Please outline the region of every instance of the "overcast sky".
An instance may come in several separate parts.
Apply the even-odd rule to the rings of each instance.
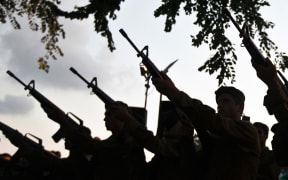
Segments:
[[[64,142],[55,143],[51,137],[59,128],[58,124],[49,119],[41,108],[39,103],[32,97],[27,97],[28,91],[24,91],[24,87],[7,74],[7,70],[11,71],[25,83],[35,80],[35,88],[66,112],[72,112],[84,120],[84,125],[90,128],[93,136],[97,136],[103,139],[110,135],[103,122],[104,104],[96,95],[91,95],[85,83],[71,72],[68,68],[73,67],[84,77],[90,81],[93,77],[97,77],[99,87],[114,99],[123,101],[132,106],[144,107],[145,97],[145,79],[140,73],[139,64],[142,60],[136,56],[136,52],[124,37],[118,31],[122,27],[140,50],[147,44],[149,48],[149,57],[159,69],[163,69],[174,60],[179,59],[171,68],[168,73],[178,88],[186,92],[192,97],[200,99],[206,104],[216,108],[214,93],[218,86],[216,75],[211,75],[197,70],[212,54],[206,45],[199,48],[192,47],[190,35],[195,35],[197,28],[193,24],[193,16],[187,17],[182,13],[171,33],[164,33],[164,17],[154,18],[153,11],[160,5],[160,1],[150,0],[132,0],[123,3],[115,21],[110,21],[110,28],[113,34],[116,50],[112,52],[108,49],[106,39],[94,32],[92,18],[82,21],[60,20],[66,32],[66,40],[61,40],[60,45],[64,53],[64,57],[49,61],[50,69],[48,74],[38,68],[37,59],[44,54],[44,45],[40,43],[41,34],[31,31],[22,19],[22,30],[14,30],[10,24],[1,24],[0,35],[0,74],[1,84],[0,105],[0,120],[23,133],[31,133],[43,140],[43,144],[47,150],[61,150],[62,156],[66,156],[68,152],[64,149]],[[233,85],[242,90],[246,95],[246,103],[244,113],[251,117],[252,122],[261,121],[271,126],[275,121],[273,117],[269,116],[262,104],[267,88],[256,76],[255,72],[250,63],[250,57],[244,48],[240,47],[241,40],[235,27],[231,23],[231,27],[227,32],[235,44],[238,61],[236,68],[236,81]],[[287,39],[286,32],[288,28],[287,21],[283,18],[288,15],[285,9],[288,2],[281,0],[274,0],[270,6],[261,11],[264,19],[275,23],[275,27],[268,32],[270,37],[274,41],[281,51],[287,52]],[[158,114],[159,99],[160,95],[150,82],[147,99],[148,121],[146,126],[156,133]],[[4,135],[0,132],[0,152],[8,152],[12,154],[17,150]],[[67,9],[73,7],[75,1],[69,1],[69,4],[63,4]],[[270,145],[272,132],[266,145]],[[227,80],[226,85],[231,85]]]

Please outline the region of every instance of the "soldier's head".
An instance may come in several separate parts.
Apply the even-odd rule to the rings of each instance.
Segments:
[[[266,141],[268,137],[269,131],[269,127],[265,124],[261,122],[256,122],[252,124],[257,128],[258,132],[259,139],[261,147],[265,147]]]
[[[216,99],[218,114],[223,117],[235,119],[240,120],[243,113],[244,108],[245,96],[243,92],[236,88],[231,86],[222,86],[215,91]]]
[[[112,134],[118,133],[123,130],[124,124],[125,124],[123,120],[116,117],[115,112],[116,109],[114,107],[107,105],[105,105],[105,110],[106,108],[104,120],[105,124],[107,130],[112,132]],[[116,102],[120,104],[121,104],[127,108],[129,107],[126,104],[119,101],[120,102]]]
[[[263,135],[265,139],[267,139],[269,134],[269,127],[265,124],[261,122],[254,122],[253,124],[257,129],[261,130],[261,132]]]

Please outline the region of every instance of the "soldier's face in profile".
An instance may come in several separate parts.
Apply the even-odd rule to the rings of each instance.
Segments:
[[[240,104],[236,102],[232,95],[228,94],[223,94],[219,96],[217,100],[217,108],[218,114],[222,117],[230,118],[234,118],[241,110]]]
[[[119,131],[123,128],[124,124],[124,122],[116,118],[111,114],[106,114],[105,112],[105,118],[104,118],[106,129],[112,132],[113,133]]]

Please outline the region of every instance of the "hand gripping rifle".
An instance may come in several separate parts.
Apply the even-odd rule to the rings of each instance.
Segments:
[[[23,82],[10,71],[8,69],[7,73],[21,84],[24,86],[24,90],[29,90],[29,94],[27,95],[32,95],[40,104],[55,110],[56,112],[60,112],[64,114],[65,114],[65,118],[53,118],[52,120],[59,124],[60,128],[52,137],[55,142],[57,142],[61,139],[65,137],[69,137],[72,135],[71,134],[67,132],[74,132],[79,131],[79,133],[82,133],[82,130],[86,128],[87,130],[87,128],[83,126],[83,121],[71,112],[66,113],[58,107],[43,95],[35,89],[35,81],[33,80],[28,84],[27,85]],[[79,121],[79,124],[72,119],[69,115],[70,114],[71,115]]]
[[[137,56],[138,57],[140,56],[142,59],[142,63],[144,64],[151,75],[152,77],[157,78],[162,78],[162,77],[159,70],[153,63],[149,58],[148,55],[148,46],[146,46],[140,51],[128,36],[124,30],[122,29],[119,30],[119,31],[128,41],[137,52],[138,53]],[[146,51],[146,54],[143,52]]]
[[[97,95],[100,99],[105,104],[109,105],[115,102],[114,100],[98,87],[97,83],[97,79],[96,77],[92,78],[92,79],[90,82],[87,80],[72,67],[70,67],[70,70],[81,79],[86,83],[88,88],[92,88],[92,92]],[[145,108],[133,107],[129,107],[129,110],[132,115],[142,124],[146,126],[147,118],[147,111]]]
[[[22,135],[18,130],[14,129],[7,125],[2,122],[0,122],[0,129],[3,133],[10,141],[11,143],[17,147],[18,147],[18,151],[15,154],[21,155],[23,151],[23,153],[28,152],[25,150],[33,150],[33,152],[38,152],[46,157],[51,157],[56,158],[56,156],[49,152],[50,151],[45,150],[42,144],[42,140],[39,138],[29,133]],[[33,137],[38,140],[38,143],[29,138],[28,137],[27,135],[29,135],[32,137]]]

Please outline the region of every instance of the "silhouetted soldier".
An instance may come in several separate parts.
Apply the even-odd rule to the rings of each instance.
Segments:
[[[234,87],[221,87],[216,90],[217,114],[214,109],[204,104],[199,100],[191,98],[187,94],[175,87],[175,86],[171,79],[166,74],[162,73],[163,78],[152,78],[152,81],[158,91],[166,96],[178,107],[185,112],[196,128],[200,128],[208,133],[210,139],[208,148],[205,148],[203,140],[200,135],[200,139],[203,143],[203,149],[205,149],[207,158],[207,171],[203,175],[203,179],[240,180],[255,180],[257,176],[257,171],[260,152],[260,148],[257,130],[250,122],[241,120],[244,108],[245,97],[243,93]]]
[[[96,157],[94,161],[97,166],[97,172],[96,178],[106,180],[120,179],[135,180],[143,180],[145,176],[146,170],[146,163],[144,150],[134,138],[131,134],[127,133],[124,129],[124,121],[115,117],[107,105],[106,106],[105,118],[104,118],[106,129],[112,133],[108,138],[100,141],[104,148],[104,152],[97,154],[96,152],[95,157]],[[94,151],[97,152],[98,150]]]
[[[269,149],[266,145],[266,141],[268,137],[269,131],[269,127],[265,124],[261,122],[256,122],[252,124],[258,129],[258,133],[259,137],[261,150],[260,157],[257,180],[277,180],[280,172],[280,168],[278,164],[276,163],[273,151]]]
[[[53,172],[49,178],[52,180],[53,179],[63,179],[78,180],[83,179],[88,180],[92,180],[93,178],[93,169],[91,162],[89,158],[89,154],[85,153],[81,147],[81,144],[77,143],[66,138],[65,141],[65,149],[69,150],[69,154],[66,158],[62,158],[58,161],[53,163],[55,168]],[[90,130],[88,129],[84,130],[83,128],[83,134],[87,134],[87,136],[90,136]]]
[[[141,145],[151,152],[155,154],[148,165],[147,175],[146,179],[164,180],[175,179],[196,179],[195,166],[198,166],[196,159],[196,153],[194,145],[194,128],[190,121],[187,121],[186,116],[181,111],[177,111],[174,106],[169,102],[161,104],[166,106],[166,113],[161,119],[160,125],[156,136],[144,126],[141,124],[129,113],[128,106],[122,102],[115,102],[111,107],[111,112],[117,117],[125,122],[125,130],[132,134]]]
[[[4,153],[0,154],[0,175],[1,179],[5,177],[11,177],[11,172],[10,165],[11,155],[8,153]]]
[[[274,134],[271,144],[272,144],[272,149],[274,153],[276,160],[278,164],[281,168],[281,172],[280,176],[284,176],[288,179],[288,134],[288,103],[287,88],[287,84],[283,85],[277,74],[276,68],[268,58],[266,58],[266,66],[260,65],[252,61],[252,64],[256,71],[258,77],[267,85],[268,89],[267,94],[264,98],[264,104],[267,110],[270,115],[274,115],[278,122],[272,126],[271,130]]]
[[[138,143],[134,141],[133,137],[123,131],[123,123],[121,120],[117,119],[107,110],[105,113],[105,119],[104,119],[107,130],[111,131],[112,135],[106,139],[98,141],[93,138],[82,133],[76,132],[69,132],[70,136],[69,139],[73,144],[77,144],[77,147],[83,152],[87,154],[92,155],[92,159],[90,163],[92,164],[93,168],[94,179],[102,179],[106,180],[123,179],[140,180],[144,178],[145,168],[146,165],[144,149],[136,144]],[[43,105],[42,106],[49,118],[55,119],[60,118],[65,118],[65,114],[61,112],[57,112],[53,109],[52,109]]]
[[[5,136],[9,139],[10,142],[18,148],[18,149],[11,157],[9,161],[9,170],[11,175],[15,178],[39,179],[43,179],[47,177],[47,176],[51,171],[53,165],[50,164],[51,160],[49,159],[56,160],[60,160],[55,155],[44,149],[42,145],[42,141],[35,136],[31,134],[27,133],[26,135],[22,135],[19,131],[8,126],[1,122],[1,130]],[[30,139],[27,135],[31,135],[40,141],[37,143]]]

